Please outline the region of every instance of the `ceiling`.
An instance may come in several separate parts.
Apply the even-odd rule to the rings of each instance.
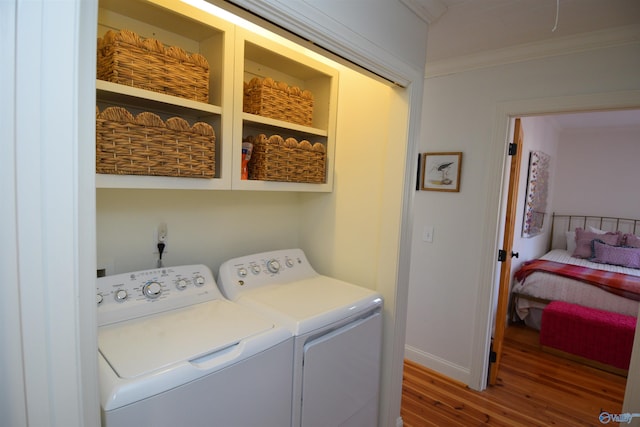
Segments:
[[[537,42],[547,42],[588,33],[640,26],[640,0],[401,0],[426,20],[429,24],[427,46],[427,64],[472,54],[497,50]],[[595,112],[557,115],[553,117],[555,124],[562,130],[589,127],[640,127],[640,109],[609,112]]]
[[[417,8],[432,12],[427,15],[429,24],[427,52],[427,63],[464,55],[529,43],[552,40],[580,34],[636,25],[640,25],[640,0],[402,0],[414,5],[413,10]]]

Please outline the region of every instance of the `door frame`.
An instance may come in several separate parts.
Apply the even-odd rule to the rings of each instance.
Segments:
[[[483,391],[487,385],[495,295],[498,290],[499,264],[497,260],[497,250],[501,244],[502,230],[504,226],[504,219],[502,215],[502,208],[506,194],[504,190],[505,168],[508,163],[507,147],[511,136],[508,132],[511,120],[517,117],[621,109],[640,109],[640,89],[631,91],[614,92],[497,102],[496,111],[491,143],[488,148],[492,155],[493,163],[486,165],[491,175],[487,178],[488,186],[492,190],[486,194],[486,218],[494,218],[493,222],[484,229],[482,239],[484,249],[481,256],[483,268],[480,275],[481,285],[478,296],[478,305],[475,318],[475,327],[469,386],[476,390]],[[640,366],[630,368],[629,378],[640,378]],[[640,339],[640,330],[636,330],[635,339]]]

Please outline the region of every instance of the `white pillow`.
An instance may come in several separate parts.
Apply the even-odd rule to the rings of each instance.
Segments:
[[[566,239],[566,243],[567,251],[572,255],[575,251],[577,246],[576,241],[576,232],[574,231],[568,231],[566,232],[565,233]]]
[[[600,234],[605,234],[608,232],[594,227],[592,226],[588,226],[588,231],[593,233]]]

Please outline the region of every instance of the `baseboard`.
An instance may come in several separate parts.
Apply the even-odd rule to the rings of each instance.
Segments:
[[[452,363],[435,355],[428,353],[405,344],[405,358],[454,379],[467,385],[470,383],[471,378],[469,369]]]

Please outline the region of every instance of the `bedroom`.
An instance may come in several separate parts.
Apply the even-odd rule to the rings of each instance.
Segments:
[[[553,249],[563,249],[574,239],[574,235],[566,236],[567,230],[573,231],[577,226],[586,230],[590,227],[610,230],[616,227],[626,232],[638,234],[637,225],[628,221],[615,222],[609,219],[589,218],[585,225],[584,218],[574,218],[570,224],[560,214],[604,216],[636,219],[639,215],[637,198],[627,196],[637,192],[636,184],[640,176],[634,165],[640,155],[640,146],[637,142],[640,134],[640,115],[638,109],[589,113],[527,117],[521,118],[524,136],[518,192],[513,250],[520,256],[512,258],[511,277],[526,262],[539,257],[548,252],[552,231],[553,235]],[[548,154],[550,158],[548,176],[548,192],[542,230],[528,233],[528,225],[523,226],[525,214],[525,199],[530,198],[528,191],[529,156],[532,152]],[[568,296],[571,302],[616,312],[629,316],[636,316],[638,302],[622,298],[588,285],[576,285],[580,287],[576,296]],[[517,307],[510,297],[509,320],[523,321],[530,327],[539,329],[542,310],[545,304],[525,299],[518,299]],[[541,290],[532,290],[532,295],[543,296]],[[595,295],[596,301],[587,300],[588,295]],[[512,280],[512,288],[522,289]],[[561,293],[563,298],[569,291],[562,289]],[[554,212],[557,216],[554,222],[552,218]],[[569,254],[574,252],[570,247]]]

